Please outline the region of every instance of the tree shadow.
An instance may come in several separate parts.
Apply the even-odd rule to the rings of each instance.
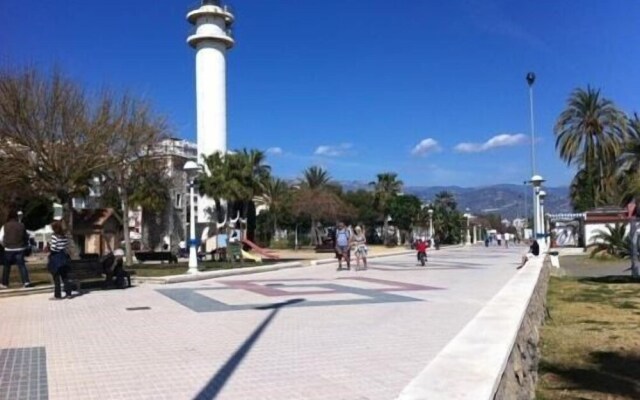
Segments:
[[[283,302],[256,307],[254,309],[263,310],[273,310],[236,351],[216,373],[194,398],[194,400],[210,400],[215,399],[230,378],[270,323],[271,323],[281,308],[304,301],[304,299],[294,299]]]
[[[616,352],[604,352],[596,351],[588,354],[593,363],[593,368],[565,367],[541,362],[541,371],[545,373],[551,373],[561,378],[567,383],[557,390],[585,390],[595,392],[625,396],[629,398],[640,398],[640,356],[633,354],[623,354]]]
[[[579,278],[578,281],[582,283],[589,282],[597,283],[620,284],[640,284],[640,278],[636,278],[629,275],[607,275],[609,276],[593,277],[587,277]]]

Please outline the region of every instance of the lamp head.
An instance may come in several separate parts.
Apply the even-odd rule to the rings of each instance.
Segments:
[[[191,177],[197,175],[201,170],[202,169],[200,165],[198,165],[195,161],[189,160],[184,165],[183,169],[187,174],[187,175]]]
[[[540,187],[545,180],[539,175],[535,175],[531,178],[530,183],[535,187]]]
[[[536,77],[535,73],[531,72],[529,72],[526,76],[526,78],[527,82],[530,87],[534,84]]]

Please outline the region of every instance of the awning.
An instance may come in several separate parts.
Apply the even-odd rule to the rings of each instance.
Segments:
[[[561,222],[565,221],[566,222],[578,220],[585,220],[586,218],[586,214],[584,213],[558,213],[556,214],[546,214],[546,216],[549,220],[551,222]]]

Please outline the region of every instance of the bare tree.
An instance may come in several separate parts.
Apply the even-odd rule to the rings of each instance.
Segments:
[[[64,206],[64,216],[69,232],[73,232],[72,198],[87,196],[95,178],[113,181],[123,192],[123,215],[127,217],[129,188],[127,184],[134,163],[143,156],[153,142],[163,134],[166,128],[163,120],[152,113],[148,103],[136,100],[128,95],[118,97],[108,92],[96,97],[88,96],[81,87],[58,71],[45,76],[34,69],[0,71],[0,141],[3,145],[0,160],[0,187],[27,185],[36,193],[58,200]],[[77,255],[77,248],[72,250],[72,256]],[[128,224],[124,223],[126,236]]]
[[[128,217],[131,204],[131,197],[137,195],[141,199],[138,204],[156,200],[147,197],[147,193],[140,197],[140,192],[147,188],[147,179],[153,176],[162,175],[165,171],[165,166],[160,160],[154,160],[153,146],[164,137],[167,130],[165,120],[161,117],[154,114],[148,102],[137,100],[126,94],[119,98],[110,93],[106,92],[101,96],[99,103],[101,108],[110,112],[112,123],[109,127],[110,131],[108,138],[110,142],[107,148],[108,165],[102,173],[104,186],[111,185],[116,188],[120,199],[120,203],[127,265],[132,265],[132,253]]]
[[[89,190],[91,179],[108,166],[109,160],[103,156],[107,151],[110,119],[107,110],[91,106],[85,93],[79,86],[56,71],[46,78],[32,68],[21,71],[0,71],[0,136],[6,161],[1,164],[0,179],[4,184],[28,181],[34,191],[56,198],[63,204],[65,219],[71,233],[73,228],[71,203],[73,198],[86,195]],[[77,253],[77,248],[71,251]]]

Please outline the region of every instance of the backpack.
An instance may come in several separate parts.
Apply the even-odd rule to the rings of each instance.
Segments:
[[[345,229],[337,231],[336,234],[336,244],[338,245],[342,245],[344,244],[340,244],[341,235],[344,238],[346,243],[344,245],[348,244],[350,236],[350,234],[349,230],[345,228]]]

